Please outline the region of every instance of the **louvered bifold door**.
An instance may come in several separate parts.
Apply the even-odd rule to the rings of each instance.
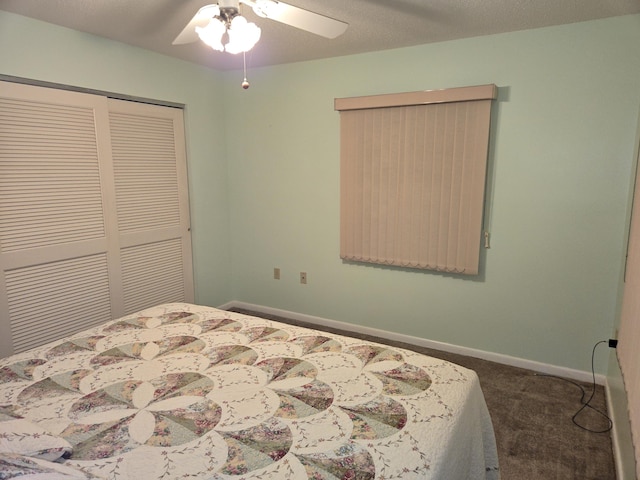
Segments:
[[[117,245],[107,240],[107,231],[112,227],[107,219],[114,216],[110,208],[114,202],[108,198],[110,181],[108,124],[106,98],[66,91],[0,82],[0,356],[19,352],[113,318],[114,302],[118,302],[117,281],[108,258],[117,252]]]
[[[179,109],[109,99],[109,115],[114,171],[120,252],[125,313],[130,313],[159,303],[193,301],[193,275],[192,271],[187,179],[184,136],[183,112]]]
[[[176,301],[192,302],[194,298],[183,117],[180,109],[114,100],[101,96],[4,82],[0,83],[0,356],[21,352],[149,306]]]

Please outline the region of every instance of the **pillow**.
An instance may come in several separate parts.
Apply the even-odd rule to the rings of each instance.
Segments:
[[[18,454],[8,453],[0,453],[0,478],[4,480],[14,479],[19,480],[96,480],[99,478],[60,464]]]
[[[70,456],[72,449],[72,445],[63,438],[51,434],[41,427],[23,418],[12,418],[14,419],[0,422],[0,453],[15,453],[45,460],[54,461],[61,458]]]

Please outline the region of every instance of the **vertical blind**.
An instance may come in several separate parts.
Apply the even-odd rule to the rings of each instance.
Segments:
[[[340,111],[341,183],[340,257],[347,260],[474,275],[478,273],[489,135],[491,104],[497,93],[495,84],[476,87],[352,98],[336,99],[335,108]]]

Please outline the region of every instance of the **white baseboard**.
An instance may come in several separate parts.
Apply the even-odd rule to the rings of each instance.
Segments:
[[[308,315],[239,301],[232,301],[218,307],[224,310],[232,308],[239,308],[267,314],[279,316],[305,322],[320,327],[328,327],[340,329],[348,332],[352,332],[384,338],[409,344],[482,359],[520,368],[531,370],[542,373],[585,382],[593,382],[592,372],[583,371],[534,361],[497,353],[474,349],[393,332]],[[597,373],[594,378],[597,384],[606,385],[606,376]]]
[[[610,374],[607,378],[605,389],[607,401],[607,412],[612,424],[612,429],[610,433],[616,471],[616,480],[637,480],[636,469],[637,460],[635,454],[634,445],[629,416],[629,407],[627,394],[621,377],[619,378],[610,368]],[[620,368],[617,364],[615,368]]]
[[[612,429],[610,434],[612,442],[612,447],[615,465],[616,475],[616,480],[624,480],[624,476],[622,472],[624,472],[624,468],[622,464],[622,458],[616,425],[616,413],[611,401],[607,401],[607,413],[612,423]],[[605,394],[607,399],[610,399],[612,394],[610,390],[609,382],[605,382]]]

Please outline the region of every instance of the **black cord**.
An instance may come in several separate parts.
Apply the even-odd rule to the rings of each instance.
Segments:
[[[592,433],[605,433],[610,431],[614,424],[608,415],[591,405],[590,403],[593,399],[596,390],[595,371],[594,362],[595,352],[598,345],[602,343],[608,343],[605,341],[599,341],[594,345],[591,358],[592,376],[592,391],[589,399],[585,402],[586,391],[583,386],[571,380],[551,374],[542,374],[536,373],[535,376],[544,376],[559,379],[572,384],[580,388],[582,395],[580,401],[582,403],[582,407],[572,416],[572,422],[577,426],[582,429]],[[607,419],[608,423],[608,428],[601,430],[593,430],[578,423],[577,418],[582,411],[588,408]]]

